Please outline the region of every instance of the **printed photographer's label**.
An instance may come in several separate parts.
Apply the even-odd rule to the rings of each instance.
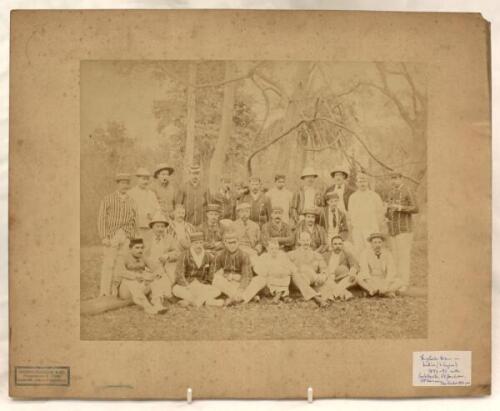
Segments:
[[[413,352],[413,386],[471,386],[471,351],[427,351],[425,352]]]
[[[15,384],[18,386],[70,386],[70,367],[36,367],[20,366],[15,368]]]

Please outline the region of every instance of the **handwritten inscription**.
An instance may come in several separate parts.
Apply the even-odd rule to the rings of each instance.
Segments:
[[[413,386],[471,386],[471,351],[432,351],[430,352],[413,352]]]

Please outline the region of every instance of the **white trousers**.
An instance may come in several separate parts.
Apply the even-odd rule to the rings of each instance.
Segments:
[[[207,284],[202,284],[196,279],[186,286],[176,285],[173,287],[172,292],[175,296],[179,298],[187,301],[192,304],[196,306],[201,306],[206,302],[214,299],[218,297],[221,292],[215,287],[211,285]]]
[[[111,288],[116,259],[118,255],[124,252],[128,248],[129,241],[125,233],[122,229],[119,229],[110,240],[110,244],[103,246],[103,257],[101,270],[100,287],[99,296],[107,296],[112,294]]]
[[[389,241],[389,245],[392,251],[395,262],[397,274],[402,287],[408,287],[410,282],[410,270],[411,250],[413,239],[413,233],[401,233],[394,236],[390,236]]]

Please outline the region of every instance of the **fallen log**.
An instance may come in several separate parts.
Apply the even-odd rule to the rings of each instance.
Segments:
[[[102,296],[93,299],[82,301],[80,305],[80,311],[82,315],[94,315],[121,308],[134,304],[131,299],[120,299],[116,297],[112,296]]]

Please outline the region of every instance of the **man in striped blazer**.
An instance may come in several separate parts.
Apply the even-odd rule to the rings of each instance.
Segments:
[[[136,204],[128,194],[131,178],[129,174],[119,173],[115,178],[117,185],[117,190],[110,194],[105,196],[100,205],[98,217],[98,232],[104,246],[102,263],[99,296],[105,296],[113,294],[116,295],[117,290],[111,290],[112,280],[115,263],[118,254],[128,247],[129,240],[135,237],[138,217]]]

